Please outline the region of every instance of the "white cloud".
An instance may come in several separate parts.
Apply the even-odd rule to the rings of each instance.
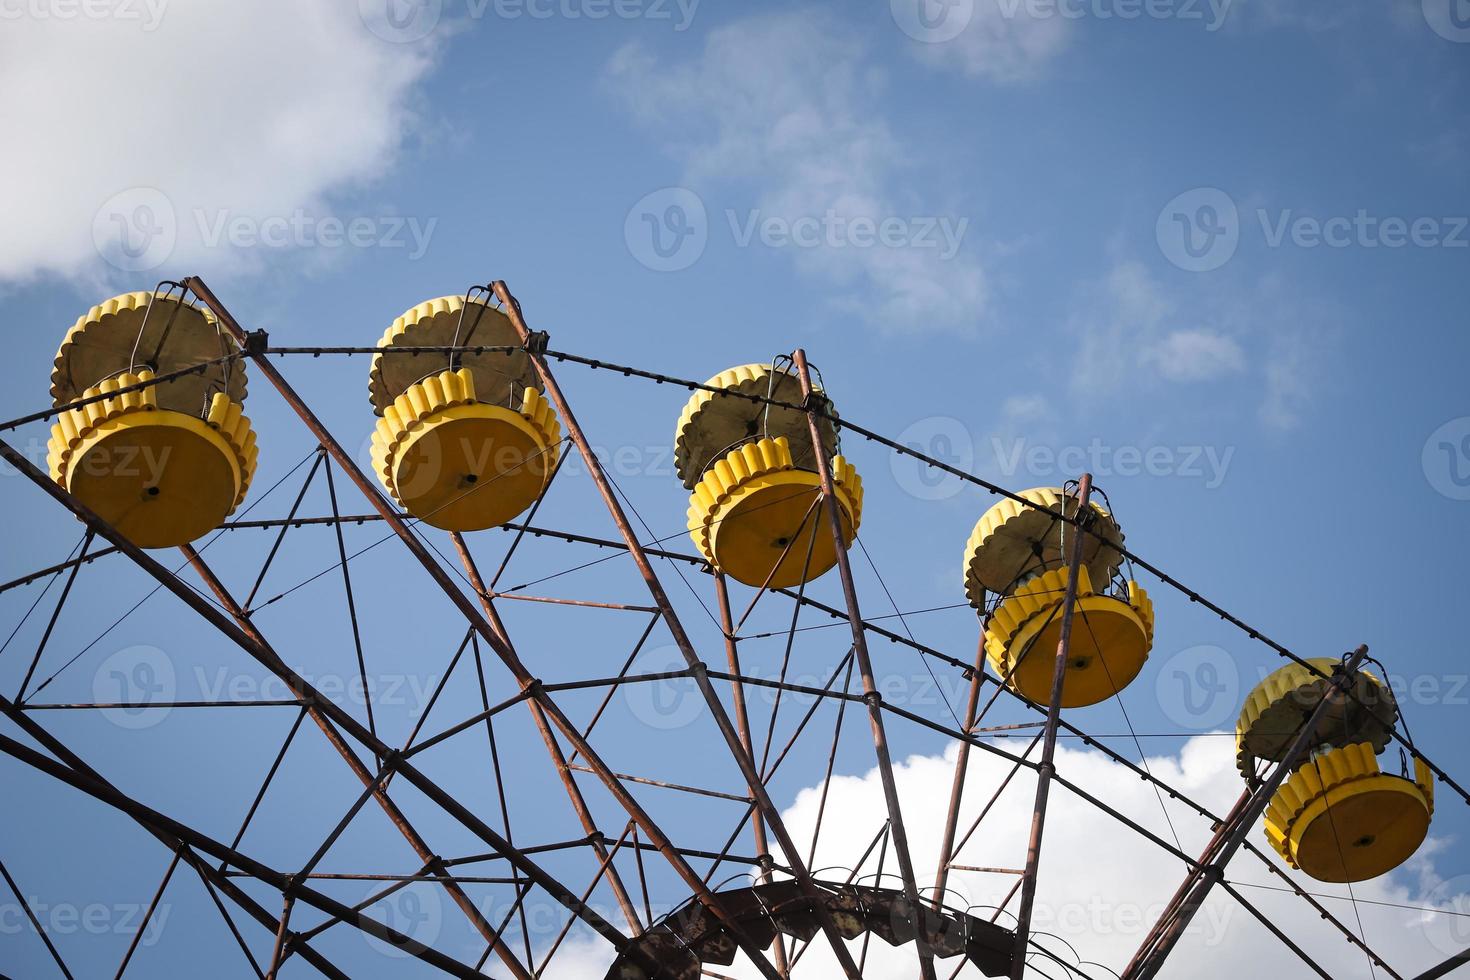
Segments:
[[[823,245],[781,247],[805,277],[833,289],[839,307],[887,330],[968,330],[982,319],[988,295],[986,275],[964,241],[969,218],[900,190],[912,158],[877,108],[883,79],[865,45],[838,22],[818,12],[794,12],[750,17],[711,31],[700,55],[682,63],[664,63],[636,44],[621,49],[608,66],[609,83],[634,117],[654,133],[685,166],[684,182],[703,196],[710,213],[710,234],[741,240],[737,230],[752,219],[824,221]],[[854,220],[880,224],[889,219],[903,223],[906,245],[857,244]]]
[[[1050,797],[1034,923],[1054,950],[1074,946],[1082,958],[1120,972],[1184,874],[1184,864],[1064,788],[1056,786]],[[1441,881],[1429,860],[1436,847],[1432,838],[1415,859],[1393,874],[1353,886],[1368,944],[1406,977],[1414,975],[1467,945],[1465,919],[1387,906],[1423,906],[1467,913],[1470,903],[1466,880]],[[1163,975],[1198,980],[1239,980],[1241,976],[1305,977],[1308,969],[1228,894],[1217,888],[1197,915]],[[1171,830],[1151,785],[1128,774],[1096,750],[1061,746],[1057,758],[1057,772],[1168,841],[1176,830],[1186,853],[1199,853],[1211,832],[1209,824],[1178,803],[1170,803]],[[1292,895],[1248,885],[1281,885],[1254,856],[1239,852],[1226,876],[1265,914],[1335,977],[1368,976],[1365,957],[1305,902]],[[956,755],[953,745],[943,756],[914,756],[897,765],[896,774],[920,884],[932,882]],[[885,809],[877,770],[833,779],[814,867],[842,866],[860,856],[883,824]],[[1148,758],[1151,772],[1216,812],[1225,812],[1241,790],[1230,738],[1216,735],[1193,738],[1176,754]],[[969,866],[1013,868],[1022,866],[1034,792],[1033,776],[1013,780],[955,861]],[[995,755],[972,751],[960,826],[966,829],[1008,772],[1011,764]],[[951,904],[998,905],[1015,880],[1009,875],[953,872]],[[913,976],[913,947],[891,948],[876,939],[869,945],[868,977]],[[788,827],[803,848],[810,839],[821,787],[803,790],[785,814]],[[609,960],[605,950],[589,945],[577,948],[558,976],[599,976]],[[820,939],[801,963],[803,980],[838,980],[842,975]],[[1340,921],[1356,929],[1353,905],[1335,896],[1320,899]],[[1347,896],[1345,886],[1324,884],[1298,875],[1295,879],[1316,895]],[[743,979],[758,975],[747,966],[726,971]],[[1248,839],[1265,849],[1264,835],[1257,825]],[[875,871],[876,855],[864,867],[865,874]],[[998,742],[999,747],[1015,752],[1015,742]],[[884,867],[894,869],[891,851]],[[960,977],[980,976],[969,968]]]
[[[1233,398],[1253,400],[1258,421],[1269,430],[1286,431],[1295,427],[1313,396],[1318,373],[1316,358],[1320,358],[1330,337],[1331,303],[1306,304],[1276,276],[1267,276],[1251,284],[1248,299],[1241,299],[1239,285],[1190,292],[1164,286],[1139,260],[1117,260],[1103,279],[1084,288],[1071,324],[1077,339],[1072,365],[1073,390],[1096,397],[1138,388],[1148,382],[1178,385],[1215,381],[1234,376],[1242,378],[1223,391]]]
[[[1161,375],[1167,380],[1181,382],[1206,380],[1243,369],[1245,365],[1244,353],[1236,341],[1229,337],[1207,329],[1186,329],[1173,331],[1166,335],[1148,355],[1146,360],[1154,364]]]
[[[329,214],[327,196],[381,176],[391,164],[412,118],[406,105],[413,86],[427,68],[431,47],[388,43],[366,29],[354,3],[303,4],[282,0],[173,0],[137,0],[106,8],[107,16],[57,16],[63,5],[29,5],[54,15],[8,17],[0,34],[0,127],[8,134],[5,157],[5,216],[10,231],[0,241],[0,279],[22,280],[45,274],[99,278],[106,270],[98,250],[116,245],[117,220],[156,230],[173,210],[177,240],[169,252],[151,253],[145,268],[164,273],[241,262],[229,247],[207,248],[198,217],[226,213],[252,220],[289,218],[301,208],[317,218]],[[118,194],[116,218],[99,210]],[[93,12],[96,3],[67,6]],[[94,220],[104,244],[94,244]]]
[[[927,7],[931,24],[936,10],[944,10],[947,17],[968,17],[962,30],[953,38],[927,40],[920,36],[914,50],[920,59],[936,67],[952,69],[969,76],[1002,83],[1016,83],[1034,78],[1065,49],[1070,35],[1070,23],[1060,15],[1036,16],[1036,5],[1003,0],[902,0]]]

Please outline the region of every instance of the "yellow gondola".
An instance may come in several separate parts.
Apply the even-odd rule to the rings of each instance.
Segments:
[[[68,332],[55,358],[50,390],[54,406],[105,396],[85,406],[61,413],[51,431],[47,462],[53,479],[135,544],[153,549],[187,544],[219,526],[246,497],[258,457],[253,430],[243,412],[246,384],[243,365],[233,360],[210,364],[237,351],[234,343],[207,312],[169,293],[132,292],[115,297],[85,313]],[[148,385],[155,377],[195,365],[199,370],[165,382]],[[115,393],[141,383],[145,388]]]
[[[457,354],[380,353],[375,355],[370,378],[370,396],[379,420],[371,442],[374,466],[382,483],[407,512],[435,527],[455,531],[483,530],[504,524],[526,510],[544,492],[561,452],[561,427],[553,408],[542,396],[537,377],[508,317],[472,294],[469,298],[449,295],[420,304],[396,319],[380,340],[378,348],[476,346],[505,349]]]
[[[1077,530],[1057,515],[1076,516],[1078,500],[1060,488],[1040,486],[996,503],[978,520],[967,542],[963,562],[964,591],[974,607],[985,610],[988,596],[994,597],[983,623],[983,639],[989,664],[1011,689],[1037,704],[1049,704],[1068,576],[1068,558]],[[1090,502],[1093,519],[1084,537],[1061,707],[1079,707],[1099,703],[1125,688],[1142,669],[1152,645],[1154,618],[1152,602],[1143,586],[1132,581],[1115,593],[1109,587],[1122,559],[1123,533],[1112,515],[1101,504]]]
[[[1372,744],[1361,742],[1319,752],[1282,784],[1267,809],[1265,827],[1268,839],[1288,864],[1323,882],[1360,882],[1386,873],[1407,860],[1425,840],[1433,813],[1433,776],[1426,763],[1416,758],[1413,779],[1381,772]]]
[[[1339,660],[1332,658],[1315,658],[1307,661],[1310,667],[1292,662],[1269,675],[1248,694],[1236,725],[1237,765],[1244,779],[1253,779],[1258,761],[1280,762],[1296,735],[1320,703]],[[1340,746],[1356,742],[1368,742],[1379,753],[1387,745],[1399,714],[1392,690],[1367,670],[1359,670],[1344,697],[1334,700],[1325,710],[1308,745],[1309,750],[1324,746]]]
[[[1131,581],[1125,597],[1096,591],[1086,564],[1080,567],[1061,707],[1080,707],[1102,702],[1127,686],[1141,670],[1152,644],[1154,617],[1152,601],[1142,586]],[[985,651],[993,670],[1016,692],[1036,704],[1049,704],[1062,622],[1061,612],[1069,571],[1061,567],[1030,580],[999,604],[984,626]]]
[[[687,525],[695,545],[717,570],[753,587],[791,587],[822,575],[838,561],[827,507],[820,503],[820,485],[807,415],[800,409],[768,404],[763,398],[798,406],[802,400],[799,379],[792,373],[764,363],[731,368],[706,382],[720,391],[699,390],[686,403],[675,433],[675,467],[685,487],[691,490]],[[847,460],[837,453],[837,437],[831,421],[822,417],[818,427],[830,462],[844,547],[850,546],[862,520],[862,480]]]

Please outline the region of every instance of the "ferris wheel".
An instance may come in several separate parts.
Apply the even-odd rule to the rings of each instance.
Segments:
[[[72,552],[0,587],[33,592],[42,637],[15,696],[0,695],[0,752],[106,806],[159,843],[168,868],[143,917],[152,916],[176,871],[195,875],[228,926],[216,959],[242,975],[355,975],[332,954],[335,937],[355,929],[404,963],[458,977],[572,977],[590,961],[607,980],[836,976],[1151,978],[1159,974],[1207,899],[1224,893],[1259,920],[1298,974],[1331,977],[1302,941],[1262,915],[1226,872],[1247,863],[1321,915],[1321,928],[1390,977],[1403,975],[1300,882],[1361,883],[1404,865],[1428,838],[1437,782],[1468,803],[1466,791],[1414,744],[1387,669],[1361,647],[1341,656],[1299,656],[1130,549],[1123,531],[1126,507],[1084,473],[1062,485],[1009,491],[840,416],[841,378],[824,378],[802,349],[722,370],[701,382],[552,348],[501,281],[412,305],[364,347],[285,346],[241,324],[199,278],[116,296],[84,312],[63,336],[50,374],[51,407],[0,425],[0,433],[49,424],[45,469],[3,440],[0,455],[81,524]],[[265,770],[232,773],[248,802],[230,829],[198,825],[127,790],[136,773],[91,763],[89,746],[59,736],[37,695],[74,663],[46,648],[63,617],[86,617],[105,562],[129,567],[277,686],[282,696],[227,706],[293,720]],[[1242,791],[1232,809],[1217,813],[1086,727],[1088,706],[1121,702],[1154,648],[1157,593],[1176,591],[1247,634],[1275,670],[1243,698],[1234,734]],[[940,602],[972,613],[974,652],[964,655],[916,640],[859,534],[867,518],[858,443],[945,473],[983,492],[970,537],[943,545],[945,562],[962,557]],[[1062,792],[1089,808],[1098,842],[1139,839],[1180,877],[1127,959],[1111,963],[1037,923],[1038,883],[1068,870],[1047,863],[1048,813]],[[654,533],[582,425],[607,406],[570,400],[561,369],[689,393],[672,421],[670,485],[689,495],[683,528]],[[371,695],[369,615],[426,637],[450,623],[463,642],[440,657],[435,689],[408,706]],[[295,865],[255,847],[307,728],[318,730],[335,772],[351,776],[355,800],[306,795]],[[1059,739],[1076,739],[1149,787],[1208,842],[1199,850],[1160,835],[1057,766]],[[359,432],[329,431],[314,386],[286,380],[308,378],[323,360],[370,365]],[[419,863],[331,870],[327,859],[374,810]],[[897,732],[924,737],[954,768],[947,796],[910,796],[892,746]],[[366,696],[347,704],[312,681],[293,629],[349,652]],[[297,417],[311,451],[267,489],[257,475],[286,435],[245,415],[249,380],[279,422]],[[829,807],[840,743],[853,767],[873,771],[882,808],[856,814]],[[917,709],[885,696],[885,676],[915,664],[964,696]],[[617,717],[628,701],[675,688],[687,718],[643,727],[631,752]],[[427,938],[382,910],[402,896],[429,896],[455,928]],[[330,563],[297,586],[261,588],[309,532]],[[597,657],[580,657],[547,639],[572,616],[599,616]],[[271,547],[223,575],[207,549],[254,532]],[[93,711],[225,710],[227,705],[157,699],[64,706]],[[804,766],[799,785],[815,787],[799,827],[772,786]],[[992,809],[1004,793],[1026,797],[1027,821],[998,824]],[[342,598],[297,608],[309,583],[335,581]],[[592,568],[600,575],[583,593],[560,594],[553,583]],[[677,758],[705,784],[663,777],[659,760]],[[331,513],[302,512],[309,488],[326,485]],[[999,783],[972,777],[978,756],[1001,766]],[[64,951],[37,929],[60,974],[71,976]],[[667,661],[650,667],[647,652],[663,642]],[[139,953],[135,937],[117,973]]]

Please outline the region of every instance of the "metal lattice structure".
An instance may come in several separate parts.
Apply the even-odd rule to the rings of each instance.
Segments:
[[[570,365],[697,391],[710,385],[551,349],[548,335],[531,330],[504,282],[483,288],[515,330],[515,344],[398,347],[396,357],[504,354],[525,359],[564,429],[550,485],[573,457],[581,464],[576,490],[588,511],[603,511],[609,531],[598,535],[537,522],[540,499],[523,518],[474,535],[430,529],[390,500],[276,366],[285,359],[376,354],[378,347],[283,347],[241,325],[200,279],[176,285],[199,298],[230,341],[219,357],[143,378],[128,374],[107,398],[144,390],[220,364],[248,363],[318,444],[303,463],[257,500],[294,501],[277,517],[236,514],[215,536],[264,531],[272,543],[246,589],[229,586],[193,543],[173,569],[104,521],[6,441],[0,456],[83,524],[83,539],[67,558],[0,586],[0,592],[44,586],[33,611],[59,582],[49,621],[16,696],[0,696],[0,712],[28,741],[0,735],[0,751],[127,816],[172,855],[147,912],[151,915],[180,866],[202,881],[238,949],[224,952],[264,979],[297,962],[327,977],[347,977],[316,942],[328,930],[354,928],[450,976],[534,978],[555,967],[574,928],[599,936],[612,952],[608,978],[681,980],[719,972],[741,957],[765,978],[800,977],[809,948],[826,948],[847,977],[862,977],[871,941],[913,945],[915,976],[1118,977],[1031,926],[1038,878],[1045,873],[1045,818],[1054,786],[1083,800],[1117,833],[1143,837],[1185,877],[1121,977],[1154,977],[1212,888],[1225,890],[1315,975],[1330,976],[1224,874],[1234,856],[1267,870],[1388,977],[1402,976],[1248,837],[1327,706],[1355,696],[1349,681],[1367,652],[1360,648],[1334,670],[1307,661],[1108,537],[1124,559],[1321,679],[1326,692],[1276,766],[1263,768],[1228,814],[1216,814],[1067,718],[1059,700],[1084,546],[1108,533],[1091,519],[1089,475],[1068,487],[1078,506],[1054,510],[838,417],[816,390],[802,350],[790,360],[801,400],[756,392],[738,396],[806,417],[822,507],[829,508],[841,602],[820,600],[802,584],[739,590],[707,560],[656,538],[607,471],[552,368]],[[251,704],[250,711],[295,711],[269,769],[251,780],[251,802],[230,842],[153,808],[119,788],[127,773],[102,773],[43,721],[45,711],[123,709],[128,704],[46,704],[35,697],[67,665],[48,657],[47,642],[60,617],[85,614],[80,571],[100,562],[128,562],[285,689],[287,696]],[[1062,605],[1051,703],[1027,701],[987,668],[984,646],[972,658],[932,647],[866,613],[840,528],[828,432],[869,441],[1046,516],[1067,529],[1072,573]],[[289,594],[261,590],[287,539],[326,529],[347,612],[338,635],[368,688],[356,560],[381,542],[395,549],[394,572],[434,591],[464,636],[402,743],[389,742],[371,697],[355,712],[321,691],[300,670],[260,611]],[[360,794],[300,865],[282,866],[253,855],[247,839],[283,763],[313,726],[356,782]],[[699,713],[699,744],[738,780],[716,787],[661,779],[656,755],[637,773],[606,757],[602,721],[615,695],[671,682],[687,688]],[[1215,830],[1202,854],[1187,853],[1057,771],[1054,752],[1060,737],[1079,739]],[[867,719],[869,760],[884,790],[884,812],[871,815],[871,841],[840,868],[813,867],[827,802],[844,721]],[[893,725],[921,731],[957,753],[937,868],[916,866],[889,743]],[[544,680],[555,660],[533,633],[511,628],[509,606],[547,616],[592,612],[633,624],[631,646],[608,656],[617,672]],[[621,558],[647,599],[556,595],[531,588],[561,575],[556,570],[511,588],[506,572],[537,546],[573,551],[568,570]],[[480,939],[477,957],[423,942],[370,913],[374,903],[408,888],[436,888]],[[379,810],[421,863],[412,873],[366,868],[329,872],[323,861],[365,811]],[[1022,769],[1037,777],[1032,825],[999,829],[1016,843],[1012,867],[965,866],[963,848]],[[890,650],[961,681],[968,695],[959,714],[917,711],[883,699],[880,681],[894,663]],[[826,759],[816,825],[806,843],[789,827],[768,786],[796,747]],[[1008,770],[972,823],[961,820],[973,752],[999,757]],[[947,881],[955,870],[1013,878],[1003,902],[982,909],[956,902]],[[434,768],[436,748],[484,731],[487,767],[451,781]],[[722,806],[722,818],[672,831],[644,795],[654,791]],[[554,777],[555,791],[510,809],[518,784],[502,765],[508,753]],[[721,640],[704,643],[685,625],[664,581],[677,578],[706,610]],[[848,633],[840,656],[802,660],[806,615]],[[754,671],[749,653],[757,609],[786,623],[759,636],[777,640],[782,653]],[[526,810],[569,812],[584,836],[544,840]],[[445,856],[419,818],[424,809],[481,850]],[[671,670],[635,671],[641,653],[666,635],[678,657]],[[453,719],[434,709],[454,688],[469,689],[480,710]],[[1396,732],[1411,757],[1466,803],[1470,794]],[[101,400],[100,394],[0,425],[7,432]],[[561,924],[545,936],[527,924],[531,904],[557,908]],[[345,902],[330,885],[345,878],[374,888],[362,902]],[[330,514],[300,512],[310,486],[329,490]],[[504,724],[528,718],[532,739],[507,748]],[[1031,713],[1025,722],[993,723],[989,713],[999,703]],[[820,686],[791,676],[794,658],[826,678]],[[373,544],[349,551],[347,533],[373,528]],[[487,914],[484,889],[509,897],[498,916]],[[656,916],[649,890],[682,897]],[[1024,752],[1003,749],[995,735],[1027,738]],[[61,953],[36,925],[59,970],[70,976]],[[750,704],[758,692],[772,704],[765,717]],[[1439,976],[1465,959],[1463,954],[1423,977]],[[262,887],[280,896],[276,908],[258,898]],[[879,874],[859,873],[875,857]]]

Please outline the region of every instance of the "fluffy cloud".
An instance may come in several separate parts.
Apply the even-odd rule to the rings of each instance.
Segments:
[[[1037,16],[1037,6],[1014,0],[898,0],[892,5],[896,22],[916,41],[915,52],[921,60],[936,67],[958,71],[967,76],[1002,83],[1014,83],[1034,78],[1065,49],[1070,33],[1070,21],[1054,14]]]
[[[965,330],[980,321],[989,295],[985,273],[964,241],[969,219],[899,191],[906,169],[914,162],[878,110],[881,75],[865,45],[839,23],[820,13],[794,12],[746,18],[710,32],[701,54],[688,61],[667,64],[635,44],[619,51],[608,66],[610,83],[634,117],[662,140],[685,167],[684,183],[702,195],[710,211],[711,235],[728,233],[739,243],[743,228],[770,218],[790,227],[820,222],[819,244],[781,246],[803,275],[832,289],[842,307],[885,329]],[[857,221],[896,230],[891,243],[858,241]]]
[[[1256,415],[1265,428],[1283,432],[1295,427],[1312,396],[1317,375],[1313,354],[1320,356],[1329,335],[1321,320],[1329,304],[1308,305],[1293,297],[1278,278],[1269,276],[1251,285],[1249,301],[1235,294],[1202,290],[1196,294],[1165,286],[1138,260],[1115,261],[1101,281],[1086,287],[1071,325],[1078,339],[1071,372],[1074,389],[1094,396],[1119,392],[1147,381],[1169,384],[1198,384],[1238,375],[1245,379],[1231,393],[1256,398]],[[1191,309],[1207,310],[1209,325],[1187,325],[1204,317],[1186,312]]]
[[[1165,336],[1147,358],[1165,379],[1178,382],[1207,380],[1228,373],[1242,370],[1245,365],[1244,353],[1235,340],[1219,333],[1204,329],[1175,330]]]
[[[207,240],[221,215],[259,222],[328,216],[328,195],[379,177],[392,162],[411,119],[407,104],[413,85],[426,72],[430,46],[391,43],[368,31],[353,4],[302,4],[281,0],[175,2],[132,0],[110,4],[52,5],[18,5],[0,33],[0,88],[7,93],[0,120],[7,135],[7,234],[0,242],[0,279],[22,280],[44,274],[96,277],[108,270],[99,253],[129,271],[181,265],[191,270],[239,260]]]
[[[1051,793],[1034,924],[1042,942],[1073,963],[1066,947],[1105,969],[1083,967],[1094,977],[1122,969],[1185,872],[1182,863],[1062,787]],[[1385,877],[1353,886],[1367,943],[1405,976],[1411,976],[1470,944],[1463,919],[1470,907],[1465,880],[1441,881],[1432,867],[1433,839],[1407,866]],[[1242,976],[1306,976],[1308,969],[1225,891],[1216,889],[1194,920],[1163,975],[1198,980],[1237,980]],[[1177,838],[1187,853],[1199,852],[1212,827],[1177,802],[1170,802],[1168,822],[1155,790],[1094,750],[1061,746],[1057,758],[1057,772],[1168,841]],[[1227,878],[1334,977],[1368,976],[1365,958],[1301,899],[1283,892],[1256,857],[1241,851],[1230,865]],[[914,756],[898,764],[896,773],[920,882],[932,882],[955,762],[955,747],[940,756]],[[861,855],[883,824],[885,809],[877,770],[833,779],[814,867],[841,867]],[[1211,735],[1190,739],[1176,755],[1151,756],[1146,763],[1152,773],[1219,813],[1227,809],[1241,790],[1230,738]],[[1015,778],[955,861],[977,867],[1018,868],[1023,862],[1034,790],[1033,777]],[[971,754],[960,828],[967,827],[1009,771],[1010,763],[989,753],[975,750]],[[1015,881],[1008,875],[954,872],[949,880],[951,905],[997,906]],[[913,976],[913,947],[891,948],[877,940],[871,942],[866,975],[876,977]],[[821,788],[815,786],[801,792],[784,816],[797,841],[810,841]],[[602,975],[609,957],[601,944],[574,946],[558,977]],[[1358,922],[1345,887],[1296,878],[1342,921],[1355,930]],[[842,974],[820,940],[803,959],[798,975],[807,980],[840,980]],[[747,965],[730,972],[742,979],[759,976]],[[1264,848],[1265,838],[1257,826],[1249,840]],[[1434,915],[1402,906],[1430,907],[1451,913]],[[868,876],[876,871],[876,855],[862,869]],[[999,747],[1014,752],[1016,742],[1000,742]],[[885,876],[895,869],[889,852]],[[980,976],[969,968],[960,977]]]

